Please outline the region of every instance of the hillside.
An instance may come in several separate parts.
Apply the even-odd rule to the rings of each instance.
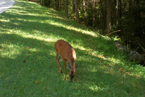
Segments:
[[[53,9],[44,7],[34,2],[30,2],[21,0],[15,0],[16,2],[14,6],[10,9],[0,15],[0,88],[1,92],[0,93],[1,97],[19,97],[17,96],[26,97],[75,97],[115,97],[141,97],[145,96],[145,68],[139,65],[134,62],[130,62],[127,55],[122,53],[123,52],[118,52],[111,39],[102,35],[97,32],[94,32],[82,26],[74,21],[69,20],[64,17],[63,12],[58,12]],[[77,74],[79,81],[78,83],[75,78],[72,83],[64,80],[64,68],[62,75],[58,71],[58,64],[57,66],[54,44],[58,39],[63,39],[70,43],[76,51],[77,55],[76,65],[78,63]],[[62,67],[63,69],[63,62],[61,62]],[[67,68],[67,73],[69,72]]]

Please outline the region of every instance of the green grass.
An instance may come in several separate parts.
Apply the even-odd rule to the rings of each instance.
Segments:
[[[94,32],[78,24],[74,21],[66,20],[62,12],[58,12],[52,9],[44,7],[32,2],[28,2],[20,0],[16,0],[15,5],[10,9],[0,15],[0,97],[145,97],[145,67],[140,66],[133,62],[128,61],[127,55],[117,51],[114,45],[112,40],[107,37],[101,35],[97,32]],[[55,52],[54,43],[59,39],[63,39],[69,42],[74,48],[76,50],[77,56],[76,64],[78,64],[77,73],[79,81],[78,83],[75,78],[72,83],[64,80],[64,68],[63,70],[63,74],[58,73],[58,67],[57,63],[55,59]],[[62,69],[63,65],[61,61]],[[68,68],[67,71],[68,74]]]

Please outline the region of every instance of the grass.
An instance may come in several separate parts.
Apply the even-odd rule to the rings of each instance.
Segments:
[[[43,7],[33,2],[29,2],[21,0],[15,0],[16,2],[14,6],[10,9],[0,15],[0,96],[3,97],[41,97],[93,97],[145,97],[145,68],[133,62],[128,61],[127,55],[117,51],[114,45],[112,40],[107,37],[101,35],[97,32],[94,32],[78,24],[74,21],[66,20],[62,12],[58,12],[50,8]],[[71,84],[69,81],[64,81],[64,68],[63,70],[63,74],[58,73],[58,67],[57,63],[55,59],[55,52],[54,43],[59,39],[63,39],[69,42],[74,48],[76,50],[77,56],[76,64],[78,64],[77,73],[79,79],[78,83],[75,78]],[[63,65],[61,61],[62,68]]]

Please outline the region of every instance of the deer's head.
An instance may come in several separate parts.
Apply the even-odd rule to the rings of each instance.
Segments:
[[[72,81],[76,73],[76,71],[78,64],[77,64],[75,68],[74,68],[69,65],[70,72],[69,73],[70,77],[70,81]]]

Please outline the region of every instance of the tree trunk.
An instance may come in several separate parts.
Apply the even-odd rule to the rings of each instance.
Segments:
[[[93,12],[93,16],[92,19],[93,17],[92,25],[94,29],[95,25],[95,0],[92,1],[93,9],[92,8]]]
[[[106,0],[106,5],[107,11],[106,18],[107,30],[108,34],[110,32],[112,28],[111,21],[111,2],[110,4],[111,0]]]
[[[75,6],[76,16],[76,20],[79,24],[79,17],[78,8],[78,4],[77,0],[75,0]]]
[[[74,0],[72,0],[72,12],[75,13],[75,5]]]
[[[82,9],[84,13],[86,10],[85,8],[86,6],[85,0],[83,0],[82,3]]]
[[[55,0],[55,5],[56,3],[55,7],[56,5],[56,10],[59,10],[59,0]]]
[[[67,2],[69,1],[65,0],[65,11],[67,19],[68,17],[68,6]]]
[[[117,27],[119,22],[118,21],[119,18],[118,13],[118,0],[116,0],[116,25]]]
[[[122,1],[121,3],[122,0],[118,0],[118,15],[120,19],[122,15],[121,5]]]
[[[59,8],[61,11],[61,0],[59,0]]]

